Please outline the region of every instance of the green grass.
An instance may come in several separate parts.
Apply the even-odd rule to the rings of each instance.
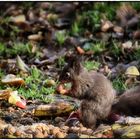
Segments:
[[[35,67],[36,68],[33,68],[32,67],[31,72],[30,76],[29,76],[25,78],[25,82],[27,86],[25,87],[23,87],[23,86],[18,89],[18,92],[26,98],[29,99],[39,99],[43,100],[45,97],[43,96],[51,94],[55,92],[55,86],[48,87],[44,86],[43,81],[47,79],[47,77],[46,77],[42,74],[40,70]]]
[[[3,37],[10,37],[11,40],[15,40],[17,36],[20,31],[19,27],[17,27],[17,26],[10,23],[11,21],[10,17],[3,17],[0,21],[0,36]]]
[[[89,51],[90,50],[94,52],[95,54],[98,53],[96,54],[100,53],[105,50],[105,43],[103,42],[98,42],[94,43],[86,43],[83,47],[85,51]]]
[[[140,11],[140,2],[130,2],[132,7],[136,10],[139,11]]]
[[[65,61],[65,60],[63,56],[62,56],[60,57],[59,58],[57,63],[58,65],[58,67],[62,69],[63,65],[64,67]]]
[[[100,27],[100,20],[101,18],[100,13],[101,12],[97,11],[90,10],[88,11],[83,12],[79,18],[80,28],[88,27],[87,28],[89,29],[87,30],[94,31],[95,31],[99,29]]]
[[[99,11],[100,11],[101,17],[105,17],[104,16],[108,19],[110,20],[114,20],[115,19],[116,11],[120,4],[119,2],[115,3],[109,2],[96,2],[94,6],[94,10]]]
[[[112,41],[112,43],[110,43],[110,50],[111,54],[115,57],[117,57],[121,54],[121,50],[120,43],[115,42],[117,41]]]
[[[0,55],[3,55],[5,52],[6,48],[4,44],[2,43],[0,43]]]
[[[19,54],[20,56],[20,54],[24,55],[27,54],[25,55],[31,54],[31,45],[28,43],[23,44],[25,43],[14,43],[12,49],[11,47],[11,51],[10,49],[12,55],[16,55]]]
[[[127,89],[127,86],[125,84],[125,80],[121,77],[115,77],[117,78],[113,79],[112,83],[115,90],[119,91],[123,91]]]
[[[4,43],[0,42],[0,55],[10,57],[14,57],[18,55],[22,55],[33,56],[38,56],[39,51],[37,51],[34,53],[32,53],[32,47],[29,43],[15,42],[11,44],[11,45],[7,47],[8,46]]]
[[[49,102],[45,96],[46,95],[53,94],[55,91],[55,87],[56,89],[55,85],[53,86],[47,86],[43,84],[43,80],[44,81],[49,78],[45,76],[41,73],[41,71],[35,67],[33,68],[31,68],[31,72],[29,76],[24,78],[26,85],[24,86],[17,87],[13,87],[6,85],[0,85],[0,89],[3,89],[10,88],[14,90],[17,90],[20,96],[21,95],[25,97],[25,99],[39,99],[46,102]],[[6,74],[3,72],[4,71],[0,69],[0,78],[1,78]],[[18,75],[17,75],[18,77],[20,76]]]
[[[56,31],[55,35],[57,43],[59,44],[59,46],[63,45],[65,41],[67,38],[67,32],[64,30],[60,31]]]
[[[78,22],[74,22],[72,25],[71,29],[70,34],[75,36],[79,35],[80,31],[79,23]]]
[[[116,11],[120,4],[119,2],[115,3],[109,2],[94,2],[94,4],[92,3],[91,2],[89,8],[79,12],[79,13],[76,18],[75,22],[72,26],[72,32],[75,33],[79,32],[80,30],[80,34],[81,34],[87,30],[87,29],[91,32],[95,32],[99,30],[100,30],[101,23],[101,19],[107,19],[113,21],[111,20],[115,20],[116,15]]]
[[[84,65],[87,69],[88,70],[98,70],[98,69],[100,65],[100,63],[95,61],[86,61],[85,60]]]
[[[135,50],[134,49],[134,53],[133,58],[137,60],[139,60],[140,58],[140,48]]]

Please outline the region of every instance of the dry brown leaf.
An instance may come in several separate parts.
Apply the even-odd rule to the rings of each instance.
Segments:
[[[17,55],[16,62],[17,66],[21,71],[25,72],[29,72],[30,69],[29,68],[24,62],[21,58],[21,57]]]
[[[8,100],[9,96],[10,98],[10,93],[13,91],[9,89],[5,90],[0,90],[0,100],[4,100],[2,99]]]
[[[23,23],[27,20],[26,19],[25,15],[17,15],[19,16],[11,17],[11,19],[13,22],[18,24],[19,23]]]
[[[28,36],[28,39],[34,41],[39,41],[43,39],[42,34],[42,32],[37,33],[39,34],[33,34]]]
[[[78,53],[81,54],[85,54],[85,51],[79,46],[77,47],[76,48]]]
[[[56,116],[62,114],[68,113],[74,110],[75,107],[72,105],[66,102],[56,102],[58,103],[54,103],[45,105],[40,105],[36,107],[33,111],[33,114],[36,116]]]
[[[12,74],[10,74],[6,75],[3,79],[2,77],[1,83],[3,84],[7,84],[13,86],[18,86],[25,85],[25,81],[21,78],[17,78],[16,76]]]
[[[123,42],[122,47],[124,49],[129,49],[133,48],[133,45],[131,41],[128,41],[124,43]]]
[[[124,29],[123,28],[119,26],[115,26],[113,29],[114,32],[119,33],[123,33],[124,31]]]
[[[106,32],[112,28],[113,27],[113,23],[112,25],[111,21],[104,21],[102,22],[101,31]]]

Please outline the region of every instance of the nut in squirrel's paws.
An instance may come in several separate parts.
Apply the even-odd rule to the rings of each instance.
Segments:
[[[71,83],[63,82],[61,82],[57,87],[57,89],[56,89],[58,93],[63,94],[63,95],[66,94],[68,95],[70,90],[71,90]]]

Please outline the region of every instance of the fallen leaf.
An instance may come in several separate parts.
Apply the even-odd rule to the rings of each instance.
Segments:
[[[20,57],[20,56],[17,55],[16,62],[17,65],[20,70],[24,72],[29,72],[30,69],[29,68]]]
[[[33,34],[28,36],[28,39],[34,41],[39,41],[43,39],[42,34],[42,32],[37,33],[39,34]]]
[[[18,24],[19,23],[23,23],[27,20],[26,19],[25,15],[17,15],[19,16],[11,17],[11,21],[13,21],[13,22]]]
[[[131,41],[128,41],[122,44],[122,48],[127,49],[133,48],[133,45]]]
[[[33,111],[33,113],[34,115],[39,117],[40,116],[54,116],[62,114],[68,113],[74,110],[75,107],[72,105],[68,103],[64,102],[56,102],[58,103],[54,103],[45,105],[40,105],[36,107]]]
[[[140,125],[140,117],[133,117],[127,116],[129,117],[124,117],[115,122],[116,123],[122,124],[133,125],[135,124],[136,126],[136,124],[139,125]]]
[[[8,99],[10,95],[10,92],[13,90],[8,89],[6,90],[0,90],[0,100],[8,100]]]
[[[3,79],[2,77],[1,83],[4,84],[10,85],[13,86],[18,86],[25,85],[25,81],[21,78],[19,78],[12,74],[10,74],[6,75]]]
[[[124,29],[122,27],[118,26],[114,26],[113,31],[117,33],[123,33],[124,31]]]
[[[134,125],[128,126],[123,124],[123,125],[118,124],[114,124],[112,127],[114,134],[115,135],[118,137],[123,138],[130,138],[128,139],[133,138],[139,138],[140,136],[140,125]]]
[[[17,91],[13,91],[10,93],[10,97],[8,98],[8,102],[17,106],[23,109],[27,108],[26,107],[26,103],[25,100],[21,100],[20,96],[19,96]]]
[[[101,27],[101,31],[106,32],[110,30],[113,26],[114,25],[110,22],[112,21],[103,21]]]
[[[78,53],[81,54],[85,54],[85,51],[79,46],[77,47],[76,48]]]

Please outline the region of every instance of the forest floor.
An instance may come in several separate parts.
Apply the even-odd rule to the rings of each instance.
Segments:
[[[138,138],[140,136],[132,131],[133,135],[129,135],[128,133],[116,135],[114,129],[119,128],[119,125],[107,124],[101,125],[96,131],[83,126],[76,117],[66,121],[71,112],[75,110],[79,107],[79,101],[70,97],[63,95],[63,92],[59,89],[58,91],[59,80],[59,76],[65,64],[65,56],[68,54],[75,54],[83,57],[83,65],[89,70],[94,70],[102,73],[110,79],[114,88],[119,95],[129,88],[130,88],[139,84],[140,76],[139,72],[140,68],[140,46],[139,42],[140,36],[140,2],[15,2],[0,2],[0,81],[0,119],[1,123],[0,128],[0,137],[3,138],[121,138]]]

